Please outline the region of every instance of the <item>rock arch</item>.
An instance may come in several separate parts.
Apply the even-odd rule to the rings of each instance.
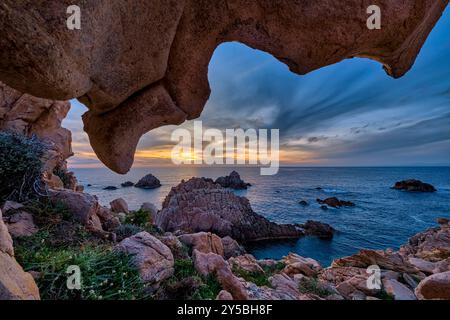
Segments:
[[[207,75],[208,65],[216,47],[224,42],[237,41],[270,54],[290,67],[291,71],[301,74],[353,57],[366,57],[380,62],[390,76],[401,77],[410,69],[425,40],[446,7],[448,0],[422,0],[414,1],[376,0],[382,11],[382,30],[369,30],[366,26],[366,8],[375,1],[353,0],[342,2],[330,0],[279,0],[135,0],[132,4],[117,0],[102,1],[88,0],[79,2],[82,12],[82,27],[79,32],[65,28],[66,8],[78,1],[67,0],[39,3],[33,0],[18,1],[4,0],[0,5],[0,80],[21,91],[45,98],[58,99],[78,98],[90,108],[83,117],[86,132],[99,159],[116,172],[125,173],[130,169],[139,138],[148,131],[167,124],[179,124],[186,120],[199,117],[210,94]]]

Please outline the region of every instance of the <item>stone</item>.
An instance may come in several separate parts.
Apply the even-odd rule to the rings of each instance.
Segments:
[[[140,209],[149,213],[151,218],[151,221],[156,221],[156,218],[158,211],[157,207],[153,204],[148,202],[144,202],[146,203],[143,203]]]
[[[118,198],[118,199],[113,200],[110,204],[112,212],[119,213],[123,212],[124,213],[128,214],[129,212],[129,210],[127,202],[122,198]]]
[[[221,238],[214,234],[205,232],[198,232],[200,233],[189,234],[185,234],[178,237],[181,242],[185,244],[189,247],[204,253],[208,253],[212,252],[221,256],[224,256],[224,249],[222,243]]]
[[[233,300],[233,296],[227,291],[225,290],[221,290],[218,295],[217,294],[216,300],[228,301]]]
[[[251,273],[257,273],[264,274],[265,272],[259,264],[255,257],[249,254],[245,254],[237,257],[231,257],[228,261],[228,262],[232,268],[234,271],[234,269],[241,270]]]
[[[18,210],[24,207],[22,204],[12,201],[6,201],[3,205],[1,209],[5,214],[9,212],[10,211]]]
[[[407,180],[394,183],[396,184],[391,188],[398,190],[404,190],[410,192],[434,192],[436,191],[435,187],[430,184],[422,182],[423,181],[413,179],[409,179],[411,180]]]
[[[433,272],[436,267],[436,263],[427,261],[416,257],[409,257],[408,260],[408,262],[419,270],[425,273],[430,274],[435,273]]]
[[[450,300],[450,271],[434,274],[422,280],[416,288],[415,293],[418,299],[423,300]]]
[[[405,257],[398,253],[391,253],[380,250],[361,250],[355,255],[334,260],[332,263],[332,267],[351,267],[366,268],[372,265],[378,265],[380,268],[399,272],[403,272],[416,274],[420,272],[415,266],[411,265]]]
[[[178,238],[178,237],[170,233],[167,233],[162,236],[159,236],[158,239],[168,247],[171,251],[175,259],[175,260],[180,259],[189,259],[189,256],[185,246],[183,244]]]
[[[111,210],[105,207],[100,206],[100,207],[97,212],[97,215],[99,218],[103,229],[107,231],[115,231],[121,224],[120,217],[112,212]]]
[[[146,175],[146,176],[139,180],[139,182],[135,184],[135,187],[145,189],[152,189],[159,188],[161,185],[160,181],[156,177],[151,174]]]
[[[208,65],[215,50],[221,43],[236,41],[271,54],[298,74],[304,74],[348,58],[365,57],[380,62],[388,74],[396,78],[403,76],[412,66],[420,49],[446,7],[448,1],[420,0],[414,2],[390,0],[383,1],[383,28],[374,32],[365,26],[368,16],[359,0],[349,0],[344,3],[328,0],[310,2],[296,1],[271,2],[234,0],[230,2],[180,1],[140,1],[126,4],[116,0],[110,2],[86,1],[83,17],[83,32],[77,34],[65,27],[67,17],[63,14],[70,3],[66,1],[50,2],[3,0],[0,9],[0,29],[2,33],[0,40],[0,80],[21,91],[45,98],[68,100],[77,97],[90,109],[84,117],[86,131],[96,154],[111,169],[121,173],[128,171],[132,164],[134,151],[141,135],[152,129],[169,124],[179,124],[185,120],[199,117],[210,94],[208,79]]]
[[[15,259],[12,239],[2,219],[2,212],[0,209],[0,300],[40,300],[39,291],[31,274],[25,272]]]
[[[0,131],[5,131],[14,132],[29,137],[35,136],[45,143],[48,147],[42,159],[44,163],[44,172],[50,177],[52,182],[56,183],[60,187],[60,180],[52,176],[54,171],[58,168],[66,173],[66,159],[73,155],[71,144],[72,139],[70,131],[62,127],[62,121],[66,116],[70,109],[70,103],[67,101],[62,101],[42,99],[31,95],[20,92],[0,82]]]
[[[121,186],[125,188],[129,187],[133,187],[135,185],[134,183],[130,181],[125,181],[127,182],[121,183]]]
[[[286,266],[298,264],[299,263],[305,265],[309,268],[315,272],[318,272],[323,269],[319,262],[311,258],[305,258],[297,254],[293,253],[289,253],[287,256],[283,257],[282,262],[286,264]]]
[[[20,211],[6,217],[5,221],[9,232],[13,238],[22,237],[28,237],[33,235],[39,231],[39,229],[34,222],[33,216],[29,213],[24,211]]]
[[[335,197],[330,197],[332,198],[327,198],[323,200],[319,199],[317,199],[318,204],[327,205],[334,208],[347,207],[352,207],[356,205],[353,202],[341,200]]]
[[[299,226],[303,229],[305,235],[318,236],[320,239],[329,240],[333,238],[335,231],[335,229],[328,224],[316,221],[310,220],[309,220],[304,224]]]
[[[236,196],[232,191],[223,188],[210,179],[200,178],[193,178],[188,181],[184,181],[177,186],[173,187],[164,201],[162,207],[156,218],[156,223],[162,230],[171,232],[181,230],[187,233],[203,232],[211,232],[221,237],[229,236],[239,242],[275,239],[298,238],[304,234],[296,225],[280,225],[272,222],[254,212],[247,198]]]
[[[383,279],[382,281],[384,289],[388,295],[392,296],[395,300],[417,300],[417,299],[412,290],[407,287],[403,284],[394,279]]]
[[[303,200],[299,201],[299,204],[303,206],[308,206],[309,205],[307,201]]]
[[[325,211],[326,211],[328,210],[328,206],[324,205],[320,206],[321,209]]]
[[[223,257],[219,255],[212,253],[203,253],[199,251],[194,249],[192,257],[194,262],[194,265],[196,269],[202,276],[206,277],[210,275],[214,275],[223,288],[223,289],[227,291],[232,295],[234,300],[246,300],[249,298],[246,290],[243,284],[232,272],[230,267]]]
[[[224,251],[224,255],[225,259],[227,259],[245,254],[246,252],[245,248],[242,246],[235,240],[228,236],[226,236],[221,239]]]
[[[118,189],[116,186],[106,186],[108,187],[104,187],[103,190],[110,191],[114,191]]]
[[[132,261],[139,271],[142,280],[153,288],[158,288],[161,282],[173,275],[174,269],[174,259],[170,249],[155,237],[144,231],[123,240],[115,247],[117,251],[132,255]]]
[[[238,172],[234,171],[232,171],[229,176],[220,177],[216,179],[215,183],[219,184],[220,185],[224,188],[229,188],[237,190],[241,190],[246,189],[252,184],[246,183],[241,179],[241,178]]]
[[[67,190],[49,190],[49,198],[52,202],[57,203],[63,203],[68,209],[75,219],[75,220],[84,225],[90,230],[102,231],[101,221],[97,214],[100,208],[100,206],[96,197],[89,194],[83,193]]]

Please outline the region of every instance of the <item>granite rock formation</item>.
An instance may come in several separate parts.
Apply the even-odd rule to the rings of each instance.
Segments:
[[[304,234],[296,225],[280,225],[272,222],[254,212],[247,198],[237,196],[231,191],[223,188],[210,179],[200,178],[193,178],[173,188],[165,199],[161,210],[156,217],[156,224],[163,230],[170,232],[180,230],[187,232],[212,232],[222,237],[229,236],[238,241],[252,241],[270,239],[297,238]]]
[[[66,0],[46,2],[3,0],[0,5],[0,80],[19,91],[50,99],[66,100],[77,97],[88,106],[89,110],[84,116],[85,128],[96,154],[111,169],[120,173],[128,172],[132,164],[137,143],[141,135],[150,130],[167,124],[181,124],[184,120],[198,118],[210,94],[207,73],[209,61],[218,45],[226,42],[237,41],[271,54],[296,73],[301,74],[353,57],[366,57],[380,62],[388,74],[399,78],[410,69],[425,40],[446,7],[448,0],[424,0],[410,1],[384,0],[376,1],[382,12],[382,27],[379,31],[367,28],[367,7],[373,3],[365,0],[351,0],[340,2],[330,0],[302,1],[286,0],[278,1],[254,0],[209,1],[205,0],[139,0],[128,3],[118,0],[105,1],[89,0],[77,2]],[[68,5],[80,5],[82,17],[81,30],[69,30],[66,26]]]
[[[422,182],[423,181],[413,179],[409,179],[411,180],[407,180],[394,183],[396,184],[391,188],[398,190],[403,190],[411,192],[436,192],[436,190],[434,186],[430,184]]]
[[[76,179],[66,169],[66,159],[73,155],[71,147],[71,132],[61,126],[62,121],[66,116],[70,108],[70,103],[66,101],[62,101],[48,100],[35,97],[28,94],[24,94],[0,82],[0,131],[5,131],[17,133],[29,137],[36,136],[46,144],[48,149],[43,158],[44,166],[44,176],[50,185],[54,185],[64,187],[63,183],[58,176],[53,174],[55,170],[63,171],[73,180],[70,187],[76,189]]]
[[[242,180],[238,172],[234,171],[232,171],[229,176],[225,176],[217,178],[215,182],[225,188],[229,188],[237,190],[246,189],[252,184],[248,183],[247,183]]]

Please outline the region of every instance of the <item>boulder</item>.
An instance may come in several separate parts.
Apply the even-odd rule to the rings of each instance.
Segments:
[[[76,220],[87,227],[89,229],[95,231],[102,231],[101,221],[97,214],[100,208],[100,206],[96,197],[89,194],[71,191],[69,190],[49,190],[49,198],[52,202],[57,203],[63,203],[68,209],[75,219]]]
[[[100,206],[99,210],[97,212],[97,216],[99,217],[102,227],[105,231],[115,231],[121,224],[119,216],[114,214],[111,210],[105,207]]]
[[[185,234],[178,237],[181,242],[185,244],[189,247],[204,253],[208,253],[212,252],[221,256],[224,256],[224,249],[222,243],[221,238],[214,234],[205,232],[198,232],[200,233],[189,234]]]
[[[125,239],[118,244],[115,249],[121,252],[131,255],[133,263],[138,269],[142,280],[153,288],[158,288],[161,282],[173,275],[174,269],[174,258],[169,248],[158,239],[146,232],[140,232],[140,233]]]
[[[335,229],[328,224],[316,221],[310,220],[309,220],[304,224],[299,226],[303,229],[303,230],[306,236],[307,235],[316,236],[320,238],[325,240],[329,240],[333,238],[335,231]]]
[[[200,178],[193,178],[188,181],[184,181],[177,186],[173,187],[163,203],[162,210],[157,214],[156,223],[162,230],[169,231],[181,230],[188,233],[205,231],[214,233],[222,237],[229,236],[238,241],[251,241],[271,239],[298,238],[304,234],[299,227],[292,225],[280,225],[270,221],[254,212],[251,207],[248,199],[236,195],[231,191],[223,188],[210,179]]]
[[[110,191],[114,191],[118,189],[116,186],[106,186],[108,187],[104,187],[103,190]]]
[[[181,241],[178,238],[178,237],[170,233],[167,233],[162,236],[159,236],[158,239],[168,247],[171,251],[175,259],[175,260],[180,259],[187,259],[189,258],[188,251]]]
[[[430,184],[422,182],[423,181],[412,179],[408,180],[406,180],[398,182],[396,182],[394,186],[391,188],[398,190],[403,190],[411,192],[434,192],[436,191],[435,187]]]
[[[450,300],[450,271],[434,274],[422,280],[416,288],[415,293],[418,299],[423,300],[433,300],[437,299],[442,300]]]
[[[224,188],[229,188],[237,190],[247,189],[252,184],[246,183],[244,182],[236,171],[232,171],[230,175],[228,176],[220,177],[216,179],[215,183],[219,184],[220,185]]]
[[[135,185],[134,183],[130,181],[125,181],[127,182],[121,183],[121,186],[125,188],[129,187],[133,187]]]
[[[394,279],[383,279],[382,281],[385,292],[396,300],[417,300],[416,296],[414,295],[413,291],[403,284]]]
[[[314,276],[322,269],[321,265],[315,260],[311,258],[306,258],[290,252],[287,256],[283,257],[282,262],[286,265],[283,271],[286,275],[293,276],[297,274],[303,274],[309,277]]]
[[[39,231],[38,227],[35,225],[33,217],[30,213],[24,211],[20,211],[8,216],[4,219],[6,223],[9,232],[14,238],[19,237],[26,237],[31,236]]]
[[[225,290],[221,290],[218,295],[217,294],[216,300],[228,301],[233,300],[233,296],[227,291]]]
[[[0,212],[0,300],[40,300],[39,291],[31,274],[25,272],[22,268],[16,261],[14,257],[13,242],[7,228],[3,222],[1,209]]]
[[[347,207],[352,207],[356,205],[353,202],[341,200],[335,197],[331,197],[323,200],[319,199],[317,199],[318,204],[327,205],[334,208]]]
[[[122,198],[118,198],[118,199],[113,200],[110,204],[112,212],[119,213],[123,212],[124,213],[128,214],[129,212],[129,210],[127,202]]]
[[[1,209],[2,210],[4,214],[6,214],[10,211],[18,210],[24,207],[22,204],[12,201],[6,201],[3,205]]]
[[[156,177],[151,174],[148,174],[138,181],[135,185],[136,188],[147,189],[153,189],[161,187],[161,185],[160,181]]]
[[[231,257],[228,261],[233,270],[235,268],[238,270],[242,270],[251,273],[265,273],[265,272],[262,268],[258,263],[258,262],[253,256],[249,254],[245,254],[237,257]]]
[[[246,251],[244,247],[240,245],[237,241],[228,236],[226,236],[221,239],[224,251],[224,255],[225,259],[229,259],[230,257],[234,257],[242,255],[246,253]]]
[[[144,202],[146,203],[143,203],[140,209],[149,213],[151,218],[151,221],[155,221],[158,211],[157,207],[153,204],[148,202]]]
[[[222,256],[212,253],[203,253],[199,251],[194,249],[192,257],[193,257],[194,265],[196,269],[202,276],[206,277],[211,274],[215,276],[223,288],[231,294],[234,300],[248,300],[248,295],[243,284],[232,272],[230,267],[226,261],[224,260]]]
[[[299,201],[299,204],[303,206],[308,206],[309,205],[307,201],[303,200]]]

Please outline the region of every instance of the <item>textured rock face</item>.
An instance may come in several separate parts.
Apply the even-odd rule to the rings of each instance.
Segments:
[[[409,191],[410,192],[436,192],[436,190],[434,186],[430,184],[422,182],[423,181],[413,179],[409,179],[411,180],[407,180],[398,182],[397,181],[393,187],[393,189]]]
[[[183,243],[192,248],[204,253],[208,253],[211,252],[219,255],[224,257],[224,250],[221,238],[214,234],[205,232],[200,232],[193,234],[187,234],[179,236],[179,240]]]
[[[133,262],[139,270],[142,280],[146,283],[154,287],[158,287],[159,283],[172,275],[174,271],[174,259],[170,249],[159,240],[146,232],[141,232],[129,238],[125,239],[119,244],[116,247],[117,250],[128,254],[133,255]]]
[[[424,0],[412,1],[382,0],[377,2],[382,11],[382,30],[369,30],[366,26],[368,1],[350,0],[344,3],[331,0],[303,1],[286,0],[278,1],[254,0],[209,1],[205,0],[139,0],[128,3],[119,0],[105,1],[89,0],[79,3],[82,15],[82,29],[78,31],[66,28],[66,8],[74,2],[67,0],[45,2],[4,0],[0,5],[0,29],[2,33],[0,40],[0,80],[21,91],[46,98],[65,99],[80,97],[90,110],[84,119],[91,142],[99,158],[114,171],[125,173],[131,166],[137,139],[146,131],[168,124],[177,124],[199,116],[210,93],[207,75],[208,65],[215,48],[223,42],[238,41],[271,54],[296,73],[301,74],[353,57],[367,57],[381,62],[389,75],[399,77],[409,70],[426,38],[447,5],[447,0]],[[125,135],[130,138],[129,144],[119,141]]]
[[[172,189],[164,201],[162,209],[156,217],[156,224],[162,229],[169,232],[180,230],[187,232],[212,232],[222,237],[229,236],[239,241],[251,241],[282,238],[295,238],[304,234],[295,225],[278,225],[253,212],[247,198],[237,196],[232,192],[223,188],[211,180],[202,178],[193,178],[186,182],[183,182]]]
[[[0,212],[0,300],[39,300],[40,298],[38,289],[31,275],[23,271],[22,267],[17,263],[14,257],[14,252],[12,240],[4,223],[3,222],[1,209]]]
[[[217,178],[215,182],[225,188],[230,188],[238,190],[245,189],[252,185],[244,182],[241,178],[238,172],[234,171],[232,171],[229,176],[226,176]]]
[[[421,281],[415,291],[418,298],[421,299],[435,299],[450,300],[450,271],[447,272],[439,273],[428,277]]]
[[[70,102],[49,100],[34,97],[20,92],[11,88],[0,82],[0,130],[15,132],[29,137],[35,135],[48,144],[50,148],[49,152],[45,155],[46,165],[45,170],[51,174],[56,166],[65,169],[65,160],[72,155],[71,142],[71,134],[69,130],[61,127],[61,122],[66,116],[70,108]]]

